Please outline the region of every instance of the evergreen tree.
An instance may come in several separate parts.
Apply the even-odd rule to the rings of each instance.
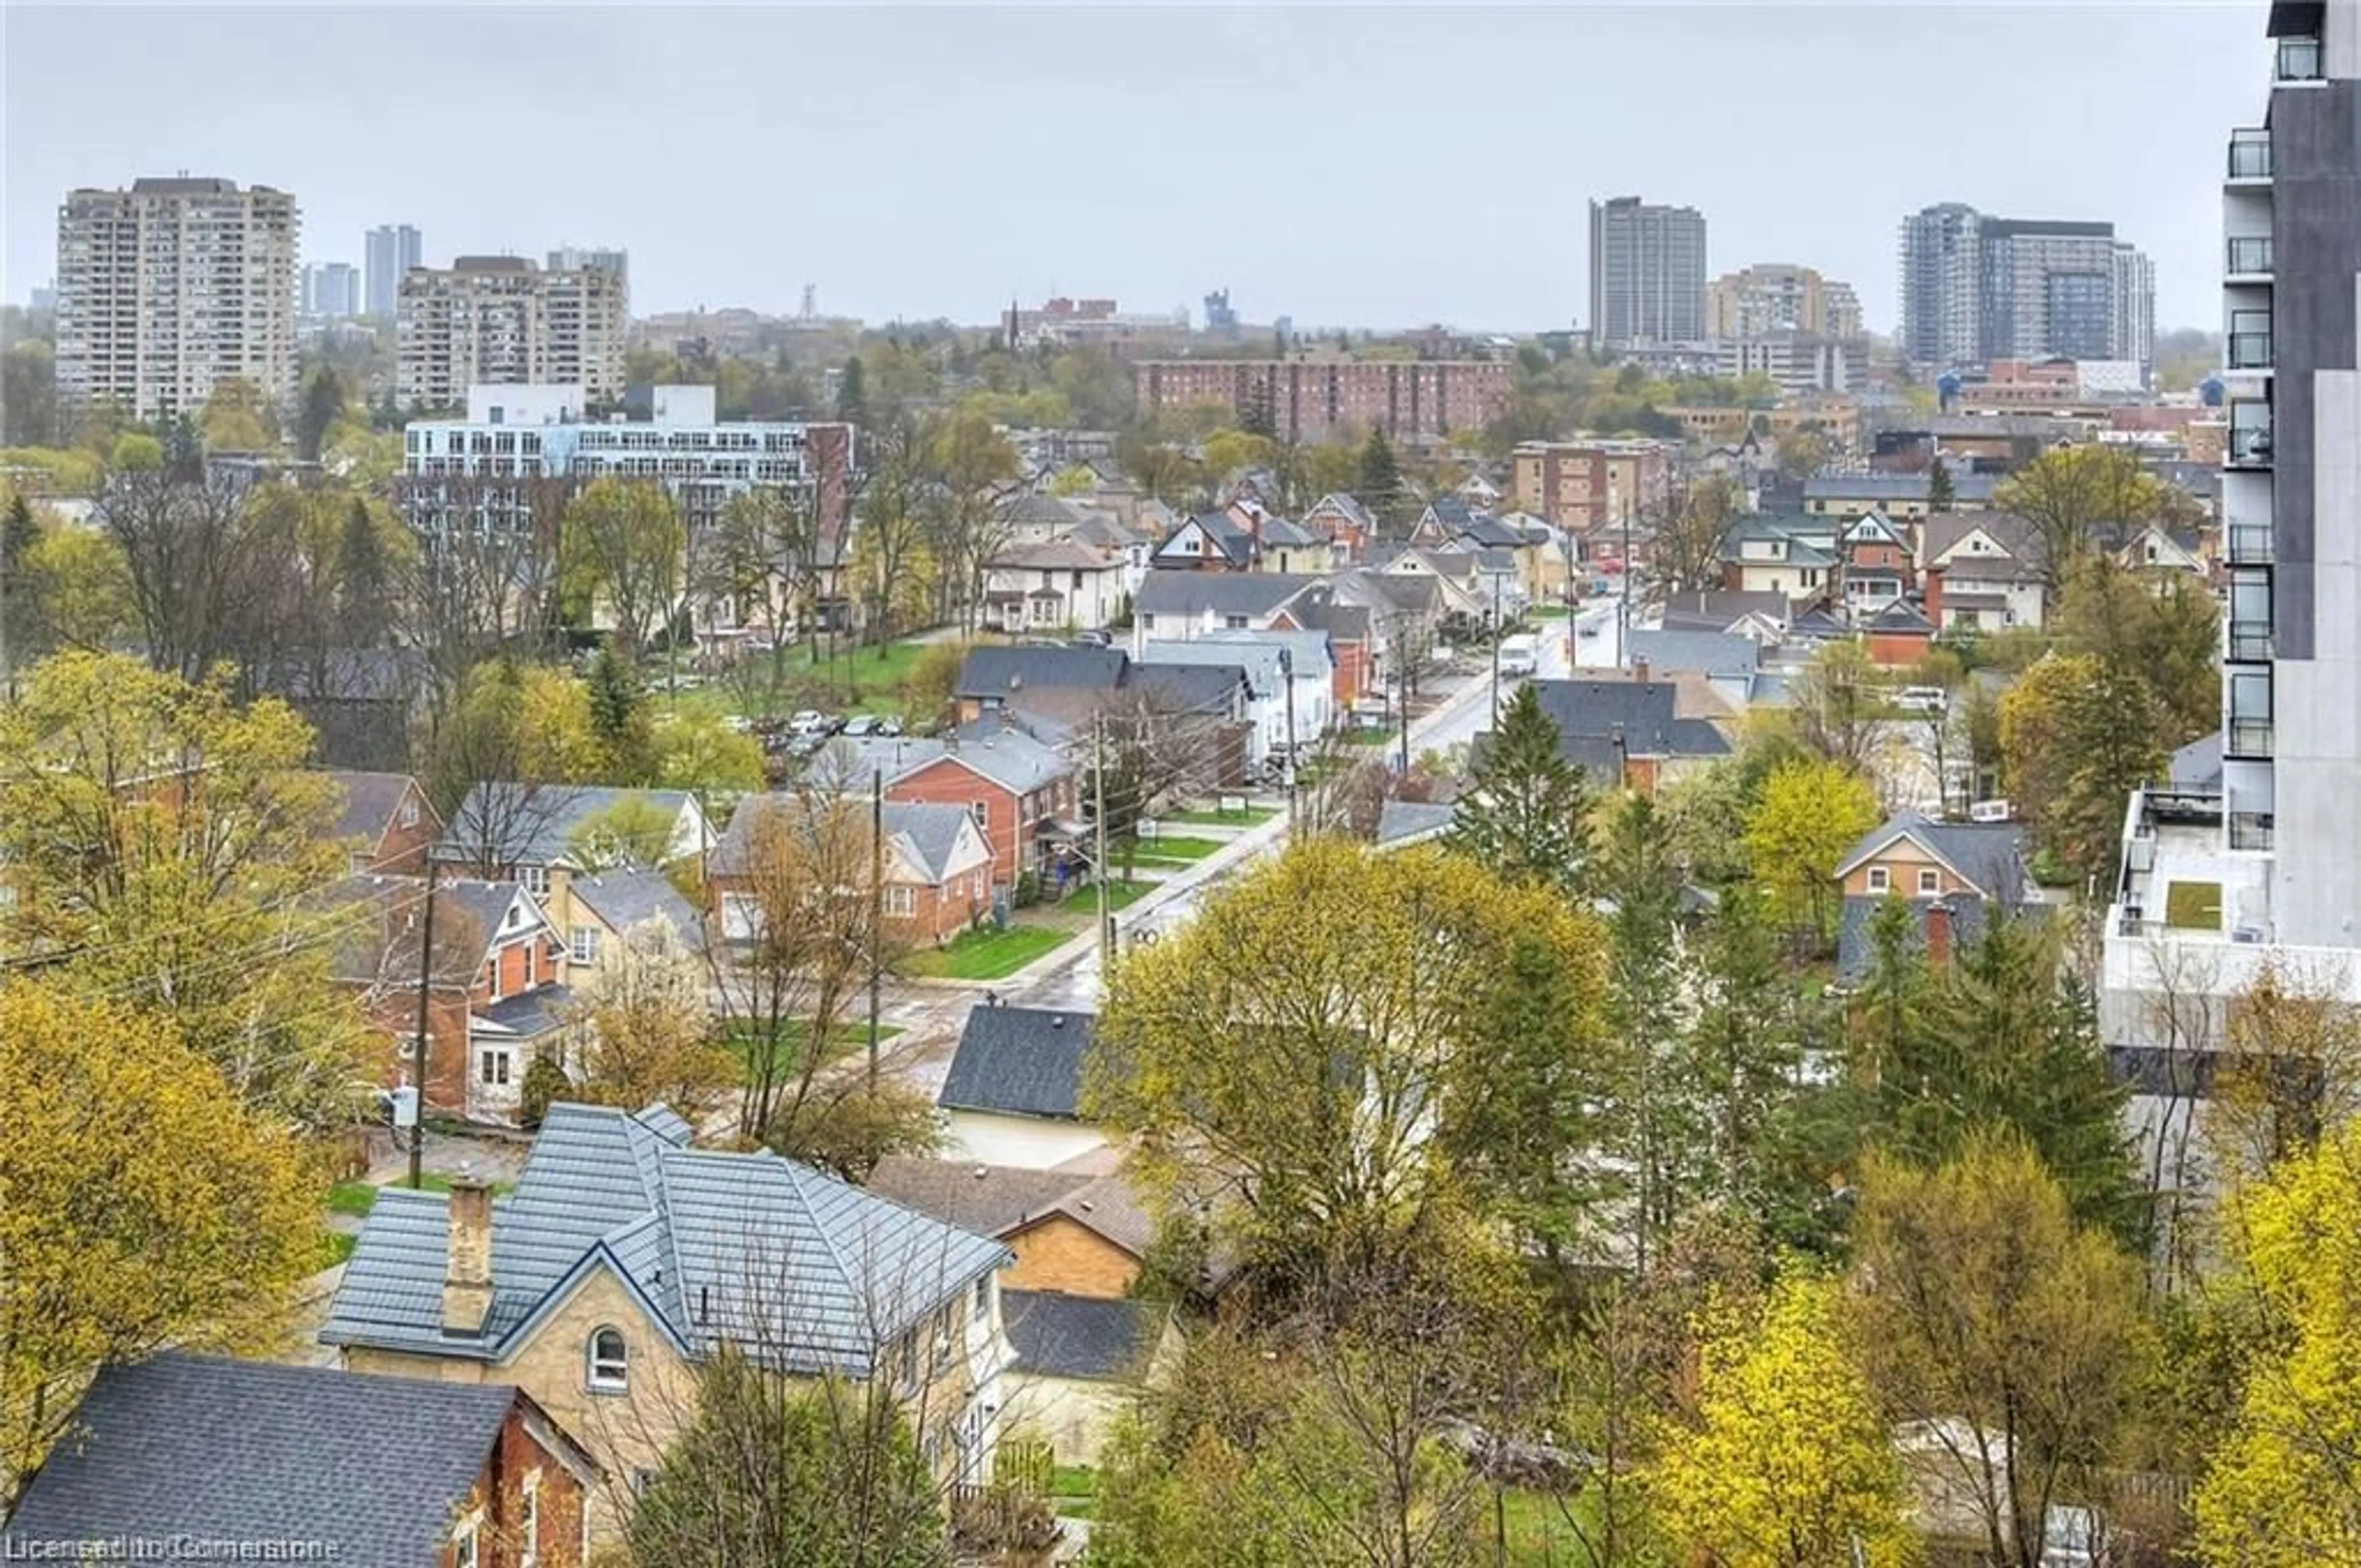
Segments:
[[[864,374],[862,362],[857,354],[848,356],[841,369],[837,389],[836,414],[838,419],[857,424],[864,422],[866,413]]]
[[[1379,518],[1388,517],[1401,499],[1402,482],[1399,463],[1381,428],[1373,429],[1360,454],[1357,479],[1359,498]]]
[[[298,457],[304,461],[317,461],[328,430],[342,414],[345,401],[342,386],[335,371],[324,365],[316,369],[305,386],[295,425],[295,444]]]
[[[0,572],[11,579],[39,538],[39,530],[27,500],[22,494],[11,495],[4,522],[0,522]]]
[[[1930,467],[1928,481],[1928,505],[1931,511],[1950,511],[1956,504],[1956,488],[1949,469],[1938,455]]]
[[[590,669],[588,684],[592,727],[607,754],[609,771],[621,782],[637,783],[645,776],[651,762],[652,725],[646,710],[644,691],[637,674],[609,643],[602,646]]]
[[[1615,1040],[1620,1080],[1609,1097],[1609,1144],[1633,1182],[1634,1263],[1642,1270],[1677,1212],[1673,1175],[1694,1141],[1695,1120],[1683,1097],[1674,1058],[1680,1042],[1681,1000],[1685,988],[1677,929],[1680,883],[1668,826],[1647,795],[1625,795],[1609,816],[1596,871],[1596,891],[1609,909],[1607,1025]]]
[[[390,569],[375,519],[364,499],[356,497],[348,509],[339,543],[337,560],[339,604],[344,637],[349,646],[366,648],[382,645],[387,634],[392,589]]]
[[[1506,876],[1543,882],[1571,895],[1581,888],[1590,859],[1588,817],[1592,800],[1581,769],[1561,756],[1561,731],[1543,708],[1534,687],[1525,684],[1504,707],[1499,725],[1487,738],[1466,794],[1459,801],[1446,843]]]

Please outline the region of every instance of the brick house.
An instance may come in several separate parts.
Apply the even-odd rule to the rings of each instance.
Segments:
[[[410,1563],[445,1568],[582,1568],[588,1555],[588,1508],[600,1476],[592,1455],[522,1389],[168,1353],[141,1363],[103,1368],[82,1400],[71,1434],[52,1450],[8,1520],[8,1540],[20,1544],[190,1540],[288,1547],[286,1561],[319,1560],[383,1568]]]
[[[1346,492],[1330,492],[1306,510],[1301,521],[1305,528],[1329,543],[1331,565],[1341,567],[1359,564],[1379,531],[1376,518],[1357,498]]]
[[[1010,1361],[995,1277],[1010,1258],[1005,1246],[911,1212],[768,1152],[724,1153],[692,1148],[688,1123],[661,1105],[633,1112],[559,1102],[549,1108],[513,1192],[497,1199],[483,1185],[456,1182],[447,1195],[387,1188],[368,1219],[319,1334],[352,1371],[430,1377],[453,1386],[513,1385],[583,1441],[606,1481],[589,1507],[593,1541],[613,1541],[635,1495],[694,1412],[698,1368],[724,1343],[793,1375],[884,1380],[915,1430],[922,1456],[944,1482],[989,1478],[1006,1396],[1001,1381]]]
[[[340,814],[331,836],[352,846],[350,869],[355,872],[410,876],[423,875],[429,848],[442,836],[444,826],[415,778],[404,773],[332,770],[327,773],[340,790]]]
[[[454,814],[433,854],[438,865],[478,878],[517,882],[543,906],[552,926],[564,933],[598,918],[577,908],[570,890],[577,876],[631,868],[663,871],[697,863],[714,843],[717,833],[692,793],[679,790],[489,782],[472,786]]]
[[[1856,615],[1872,615],[1910,593],[1916,585],[1912,548],[1905,531],[1873,511],[1867,511],[1847,525],[1838,538],[1845,605]]]
[[[991,909],[994,865],[991,852],[970,808],[952,804],[888,800],[880,808],[884,839],[882,898],[885,920],[906,938],[938,946],[973,926]],[[706,883],[708,909],[725,940],[742,941],[752,936],[761,920],[761,901],[750,885],[760,835],[771,820],[788,831],[812,809],[807,799],[786,792],[741,800],[709,857]],[[857,808],[863,833],[869,825],[865,804]]]
[[[851,739],[838,737],[815,762],[814,774],[856,791],[877,775],[887,802],[948,804],[966,808],[981,829],[992,860],[991,877],[995,892],[1012,892],[1028,873],[1048,882],[1071,864],[1084,835],[1079,815],[1079,769],[1057,751],[1012,728],[985,724],[966,727],[940,738]]]
[[[519,884],[445,877],[434,885],[434,951],[428,984],[428,1058],[423,1094],[426,1106],[483,1123],[513,1124],[521,1107],[523,1079],[538,1051],[557,1047],[570,999],[566,944],[541,904]],[[427,884],[421,879],[354,876],[332,890],[329,898],[350,908],[334,962],[335,978],[358,993],[370,1015],[390,1037],[382,1073],[388,1086],[412,1084]]]

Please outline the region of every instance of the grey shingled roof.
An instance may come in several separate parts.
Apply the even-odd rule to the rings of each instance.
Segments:
[[[1672,596],[1663,613],[1664,629],[1721,631],[1750,615],[1759,615],[1785,626],[1793,610],[1786,595],[1778,591],[1705,590]]]
[[[913,1157],[887,1157],[872,1172],[866,1186],[873,1191],[939,1220],[980,1234],[1005,1237],[1052,1216],[1062,1216],[1137,1256],[1145,1256],[1153,1240],[1156,1225],[1143,1200],[1120,1171],[1093,1175],[1066,1170],[1043,1171]]]
[[[496,843],[502,864],[547,865],[566,862],[572,837],[586,824],[629,799],[642,799],[672,820],[689,801],[688,791],[488,782],[472,785],[452,819],[437,857],[473,861],[487,840],[514,840]]]
[[[1180,714],[1227,714],[1239,689],[1250,687],[1246,672],[1237,663],[1170,663],[1147,660],[1133,666],[1130,687],[1151,696],[1158,707],[1168,712]]]
[[[1142,580],[1136,605],[1141,613],[1193,616],[1210,611],[1215,614],[1268,615],[1323,579],[1308,575],[1163,570],[1150,570]]]
[[[1004,1321],[1019,1374],[1094,1380],[1119,1379],[1141,1370],[1159,1316],[1148,1303],[1135,1299],[1086,1298],[1047,1291],[1007,1290],[1001,1293]]]
[[[1899,837],[1907,835],[1947,863],[1987,896],[2011,907],[2022,902],[2026,894],[2025,829],[2016,823],[1939,823],[1915,813],[1905,813],[1886,821],[1859,840],[1841,859],[1833,874],[1840,878]]]
[[[1284,691],[1279,646],[1263,641],[1179,641],[1149,639],[1144,645],[1140,665],[1164,667],[1184,665],[1233,667],[1244,672],[1251,694],[1257,697],[1276,696]]]
[[[107,1367],[93,1381],[75,1417],[76,1432],[60,1442],[20,1499],[6,1531],[15,1541],[104,1541],[121,1538],[319,1541],[343,1568],[433,1568],[511,1409],[524,1396],[507,1384],[464,1384],[168,1354],[141,1364]]]
[[[1885,901],[1883,897],[1857,895],[1845,897],[1840,914],[1837,964],[1838,978],[1849,982],[1859,981],[1870,971],[1874,959],[1874,946],[1871,934],[1872,917]],[[1928,898],[1908,900],[1916,921],[1918,948],[1924,951],[1929,910],[1934,904],[1941,902],[1950,910],[1952,951],[1980,939],[1988,919],[1985,901],[1971,895],[1956,894],[1938,900]]]
[[[971,1010],[938,1102],[942,1108],[1065,1119],[1076,1118],[1082,1060],[1092,1037],[1094,1017],[1091,1013],[987,1004]]]
[[[1817,474],[1805,479],[1804,491],[1806,500],[1927,500],[1931,480],[1930,471],[1914,473],[1881,473],[1841,475]],[[1964,502],[1990,499],[1996,482],[1993,476],[1960,470],[1955,466],[1950,473],[1956,500]]]
[[[493,1200],[493,1302],[480,1338],[450,1340],[441,1331],[441,1294],[447,1253],[447,1201],[439,1195],[387,1189],[367,1223],[320,1334],[323,1342],[497,1361],[537,1315],[589,1274],[604,1268],[623,1281],[677,1346],[700,1355],[726,1338],[779,1367],[866,1375],[879,1346],[1008,1258],[1001,1245],[939,1223],[770,1153],[706,1153],[685,1146],[686,1126],[676,1116],[563,1103],[550,1107],[514,1192]]]
[[[1761,649],[1756,641],[1740,634],[1719,631],[1635,630],[1631,633],[1632,660],[1635,664],[1644,663],[1652,672],[1667,674],[1684,673],[1752,677],[1759,667]]]
[[[1289,650],[1294,673],[1300,677],[1332,670],[1334,663],[1332,641],[1326,630],[1309,628],[1305,629],[1240,630],[1224,629],[1205,632],[1194,641],[1202,643],[1230,643],[1266,644]]]
[[[1121,685],[1129,658],[1122,649],[1070,646],[1046,647],[1012,645],[977,647],[970,650],[962,663],[954,695],[962,698],[1010,699],[1025,692],[1072,689],[1111,691]]]
[[[1545,679],[1530,682],[1544,711],[1559,729],[1563,750],[1569,761],[1587,762],[1575,740],[1611,742],[1620,730],[1627,755],[1637,757],[1723,756],[1730,751],[1726,738],[1708,721],[1675,717],[1676,691],[1673,683],[1656,681]]]
[[[562,1027],[567,1021],[568,1009],[577,993],[567,985],[547,985],[505,997],[484,1007],[478,1016],[527,1039]]]
[[[357,839],[373,848],[393,824],[401,802],[413,786],[412,776],[404,773],[334,770],[326,774],[341,790],[341,810],[331,836],[339,839]]]
[[[818,780],[837,782],[848,788],[866,788],[873,770],[882,772],[886,787],[945,757],[956,757],[983,776],[1020,795],[1032,793],[1073,772],[1072,764],[1053,749],[1004,725],[987,723],[954,731],[947,738],[835,736],[813,761],[809,773]]]
[[[1375,841],[1380,849],[1418,842],[1435,838],[1450,828],[1456,811],[1452,805],[1392,799],[1381,805]]]
[[[696,910],[662,872],[645,869],[625,869],[572,880],[569,887],[574,897],[592,908],[613,930],[625,934],[652,921],[667,925],[689,948],[702,947],[703,925]]]

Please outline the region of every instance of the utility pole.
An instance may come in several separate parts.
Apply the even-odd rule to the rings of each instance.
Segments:
[[[1104,782],[1104,740],[1105,715],[1103,711],[1093,717],[1093,774],[1095,904],[1102,986],[1105,983],[1113,946],[1113,916],[1109,907],[1108,870],[1108,840]]]
[[[433,970],[433,943],[436,886],[434,853],[430,847],[426,858],[426,885],[419,966],[415,1035],[413,1044],[413,1074],[416,1094],[407,1174],[409,1186],[414,1190],[422,1185],[425,1102],[428,1076],[431,989]],[[462,1081],[468,1064],[462,1058]]]
[[[1621,591],[1619,606],[1617,655],[1619,664],[1629,667],[1631,663],[1629,640],[1631,586],[1634,564],[1631,558],[1631,501],[1628,498],[1623,500],[1621,512],[1622,554]]]
[[[1411,720],[1409,707],[1409,690],[1406,676],[1401,681],[1399,704],[1400,729],[1400,773],[1406,777],[1410,768],[1410,737]]]
[[[1297,770],[1299,752],[1290,650],[1283,647],[1279,651],[1285,700],[1286,751],[1283,756],[1287,799],[1288,836],[1290,841],[1296,837],[1298,819]]]
[[[1493,577],[1493,597],[1491,624],[1492,637],[1490,664],[1490,712],[1497,726],[1499,710],[1499,653],[1504,630],[1501,619],[1501,591],[1500,576],[1496,573]]]
[[[872,810],[872,877],[869,964],[867,1052],[867,1085],[873,1099],[878,1087],[880,1046],[881,980],[881,952],[884,898],[883,876],[884,861],[882,770],[873,767]]]

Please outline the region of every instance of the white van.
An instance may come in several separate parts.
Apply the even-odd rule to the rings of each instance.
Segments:
[[[2015,817],[2013,802],[2003,797],[1972,802],[1970,806],[1970,817],[1972,822],[1981,824],[2005,823],[2013,820]]]
[[[1498,648],[1499,668],[1502,676],[1530,676],[1537,671],[1538,640],[1534,634],[1521,633],[1504,638]]]
[[[1931,686],[1909,686],[1902,689],[1896,699],[1896,706],[1905,711],[1938,715],[1947,711],[1949,705],[1948,694],[1943,688]]]

